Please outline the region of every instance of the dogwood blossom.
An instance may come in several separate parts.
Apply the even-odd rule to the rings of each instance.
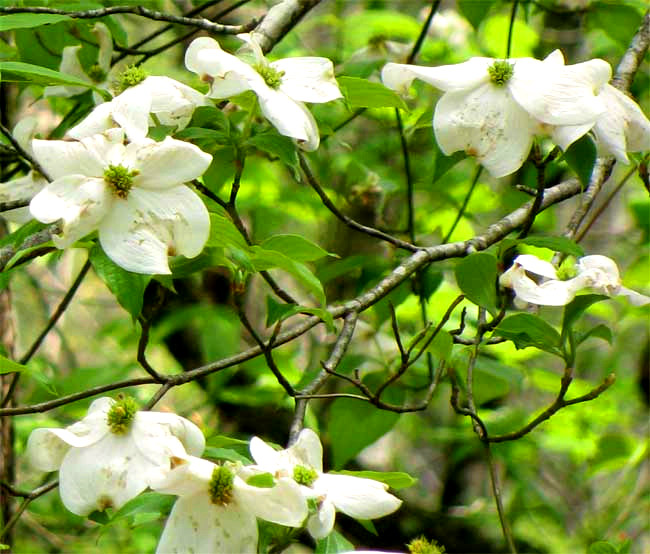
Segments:
[[[85,71],[78,57],[81,49],[81,45],[65,47],[62,52],[62,57],[59,71],[77,78],[101,89],[109,90],[113,79],[119,70],[118,68],[111,69],[111,60],[113,52],[113,43],[110,31],[104,23],[99,22],[94,25],[92,32],[96,37],[98,45],[97,63]],[[81,86],[67,85],[45,86],[44,96],[57,96],[70,97],[86,92],[88,88]],[[103,102],[102,96],[93,90],[93,97],[97,105]]]
[[[131,67],[121,76],[121,87],[125,89],[111,101],[99,105],[80,123],[68,131],[68,136],[77,139],[83,139],[105,131],[117,125],[123,129],[129,140],[136,141],[146,137],[150,125],[160,124],[182,129],[188,124],[196,107],[207,104],[205,97],[192,88],[166,76],[149,76],[140,68]]]
[[[31,200],[35,194],[39,192],[48,182],[40,173],[30,170],[26,175],[0,183],[0,202],[5,202],[22,200],[27,201]],[[32,155],[31,146],[31,141],[34,135],[37,124],[36,118],[32,117],[26,117],[19,121],[14,128],[12,133],[14,138],[22,148]],[[9,221],[22,224],[32,218],[28,207],[22,207],[2,212],[2,217]]]
[[[615,262],[606,256],[598,255],[591,255],[580,258],[576,266],[577,273],[572,279],[560,280],[553,265],[532,255],[519,255],[508,270],[501,275],[499,281],[502,286],[513,289],[518,300],[529,303],[541,305],[559,306],[568,304],[581,290],[590,289],[598,293],[610,296],[625,296],[633,305],[642,306],[650,303],[650,297],[641,294],[622,286],[619,270]],[[528,274],[537,275],[537,281],[532,279]]]
[[[209,215],[201,199],[184,183],[200,176],[210,164],[211,156],[192,144],[167,137],[161,142],[145,139],[124,145],[122,129],[112,129],[103,134],[95,135],[77,142],[49,140],[33,140],[34,156],[54,180],[32,199],[30,206],[31,214],[40,221],[48,224],[62,219],[62,230],[52,238],[58,248],[64,249],[96,229],[99,233],[99,240],[105,252],[115,263],[128,270],[139,273],[170,274],[167,256],[181,254],[190,258],[200,253],[209,235]]]
[[[169,472],[153,471],[148,478],[151,488],[162,493],[178,495],[162,534],[157,549],[157,554],[204,553],[256,553],[258,538],[257,518],[292,527],[300,527],[307,515],[307,507],[298,485],[290,479],[280,479],[271,487],[258,487],[247,484],[246,479],[252,475],[242,465],[228,463],[218,465],[206,460],[191,456],[179,456],[172,459],[173,467]]]
[[[116,400],[104,397],[93,401],[86,417],[65,429],[53,428],[42,428],[34,430],[29,436],[26,453],[32,465],[37,469],[48,472],[59,470],[59,490],[63,504],[73,513],[83,515],[110,507],[117,509],[136,496],[147,487],[146,477],[153,469],[170,468],[170,457],[185,455],[186,451],[199,456],[205,448],[205,440],[200,430],[191,421],[171,413],[138,411],[134,401],[127,396]]]
[[[302,491],[306,498],[316,499],[318,503],[317,512],[309,517],[306,528],[315,539],[325,538],[333,529],[336,511],[340,511],[354,518],[367,520],[385,516],[397,510],[401,504],[401,500],[386,492],[388,487],[383,483],[370,479],[346,475],[322,473],[322,446],[316,433],[309,429],[303,429],[296,442],[286,450],[277,451],[256,436],[251,440],[250,447],[251,454],[259,469],[271,473],[277,477],[291,477],[302,486]]]
[[[606,108],[598,93],[611,77],[611,67],[604,60],[596,59],[566,67],[562,54],[557,50],[542,61],[531,58],[497,60],[490,58],[475,57],[463,63],[436,67],[421,67],[413,65],[389,63],[382,69],[382,80],[386,86],[401,91],[407,90],[414,78],[419,78],[445,92],[436,105],[433,123],[436,139],[442,151],[448,155],[461,149],[473,156],[495,177],[505,176],[517,170],[527,158],[535,134],[549,134],[563,149],[589,131]]]
[[[334,76],[332,63],[328,58],[316,57],[297,57],[268,62],[251,34],[239,34],[239,38],[245,42],[253,57],[252,65],[241,59],[222,50],[216,40],[206,37],[201,37],[194,40],[186,51],[185,62],[187,68],[211,83],[208,97],[220,99],[229,98],[251,89],[257,95],[262,113],[277,129],[279,133],[294,138],[304,150],[316,150],[320,141],[317,124],[303,102],[322,103],[342,97]]]
[[[603,101],[607,108],[606,112],[599,116],[593,129],[599,147],[604,153],[614,155],[619,162],[629,164],[627,152],[650,151],[650,122],[641,110],[637,103],[625,94],[607,83],[603,88],[599,96]]]

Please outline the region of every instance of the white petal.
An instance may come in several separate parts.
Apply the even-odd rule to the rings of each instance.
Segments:
[[[240,477],[236,476],[233,491],[234,501],[244,510],[260,518],[271,522],[293,527],[300,527],[308,514],[307,503],[299,485],[291,479],[285,478],[279,479],[274,487],[268,488],[255,487],[245,483]]]
[[[196,146],[190,143],[174,139],[168,136],[161,142],[149,141],[143,146],[133,143],[127,146],[127,156],[134,155],[135,160],[132,167],[140,172],[134,179],[134,187],[142,187],[153,190],[167,189],[185,183],[201,176],[209,166],[212,160],[212,156],[204,152]]]
[[[543,61],[545,63],[553,65],[557,67],[561,67],[565,65],[565,59],[560,49],[556,49],[547,56]]]
[[[107,75],[110,69],[113,50],[113,42],[111,34],[108,28],[104,23],[98,22],[93,27],[92,31],[98,42],[98,53],[97,64]]]
[[[66,74],[90,83],[90,79],[86,74],[78,58],[78,53],[81,49],[81,46],[68,46],[63,49],[61,63],[59,67],[59,71]],[[81,86],[64,85],[62,86],[49,86],[44,88],[44,97],[57,96],[70,97],[85,92],[89,88]]]
[[[319,141],[319,135],[317,125],[312,115],[302,103],[293,100],[283,93],[266,87],[268,90],[257,90],[261,110],[263,114],[276,128],[280,134],[296,139],[305,150],[312,151],[318,147]]]
[[[207,494],[197,494],[193,496],[178,498],[168,519],[157,547],[156,554],[186,554],[190,553],[203,554],[255,554],[257,550],[258,531],[256,519],[252,514],[232,506],[218,506],[211,503]]]
[[[4,183],[0,183],[0,201],[24,200],[29,201],[48,184],[48,181],[38,174],[30,171],[27,175]],[[9,221],[22,224],[33,218],[28,207],[23,207],[5,211],[0,214],[3,218]]]
[[[214,470],[217,466],[213,463],[197,457],[186,455],[181,455],[176,457],[174,468],[168,471],[161,471],[151,472],[148,477],[148,483],[151,488],[159,492],[166,494],[173,494],[183,497],[187,497],[195,495],[207,495],[210,481]]]
[[[531,115],[542,122],[554,125],[578,125],[593,122],[605,111],[604,103],[598,96],[602,87],[606,84],[611,75],[611,68],[607,62],[597,59],[582,63],[560,67],[556,64],[531,60],[524,64],[520,60],[515,61],[513,76],[507,84],[517,102]]]
[[[473,89],[489,81],[488,69],[495,61],[490,58],[474,57],[464,63],[434,67],[423,67],[414,65],[390,63],[386,64],[382,70],[381,77],[383,82],[386,86],[402,93],[406,93],[412,81],[417,78],[426,82],[441,90],[448,91]]]
[[[112,100],[112,110],[111,117],[124,131],[130,141],[137,141],[144,138],[148,134],[149,118],[149,114],[151,110],[152,98],[148,90],[140,84],[127,89]]]
[[[106,166],[105,155],[111,145],[101,134],[80,142],[74,142],[58,140],[42,140],[36,139],[32,141],[33,155],[53,180],[70,175],[84,175],[90,177],[102,177]]]
[[[558,277],[554,266],[549,262],[540,259],[533,255],[528,255],[524,254],[518,256],[514,259],[514,263],[518,264],[523,267],[526,271],[551,279],[557,279]]]
[[[146,88],[151,97],[151,113],[155,114],[161,124],[170,126],[183,127],[187,125],[195,108],[207,104],[205,97],[197,91],[173,79],[163,76],[152,76],[147,78],[139,85]]]
[[[252,33],[241,33],[236,36],[247,44],[241,48],[244,50],[246,49],[251,51],[254,57],[255,63],[267,63],[263,52],[256,39],[256,36]]]
[[[577,280],[573,279],[568,281],[550,280],[539,285],[527,276],[524,268],[517,264],[513,264],[511,268],[500,277],[500,284],[514,289],[517,298],[526,302],[539,305],[560,306],[568,304],[575,296],[576,292],[585,286],[582,280]]]
[[[151,274],[170,274],[167,258],[169,252],[192,258],[200,253],[209,235],[209,216],[204,204],[192,190],[185,186],[180,186],[162,191],[153,191],[133,187],[126,201],[116,199],[110,217],[105,218],[99,229],[100,242],[107,255],[116,263],[129,271]]]
[[[323,454],[322,445],[318,436],[313,430],[306,428],[301,431],[296,442],[288,449],[295,458],[302,461],[303,464],[315,470],[320,474],[322,471],[322,460]]]
[[[328,59],[320,57],[299,57],[278,60],[269,65],[277,70],[284,72],[279,89],[291,98],[302,102],[323,103],[343,97],[334,77],[333,63]]]
[[[189,455],[196,456],[200,456],[203,452],[205,448],[205,437],[199,428],[189,420],[173,413],[141,411],[136,414],[136,421],[138,425],[142,424],[144,430],[158,427],[163,429],[169,434],[177,438]]]
[[[532,142],[536,123],[513,99],[506,87],[498,87],[489,82],[478,88],[470,91],[447,92],[437,103],[434,115],[434,130],[437,141],[442,151],[448,155],[458,150],[462,150],[473,156],[495,177],[502,177],[519,169],[528,156]]]
[[[383,483],[373,480],[347,475],[322,474],[314,483],[313,487],[315,491],[322,491],[327,495],[327,499],[333,503],[337,510],[357,519],[371,519],[381,517],[391,513],[398,509],[402,501],[386,491],[388,487]]]
[[[66,132],[68,136],[75,139],[83,139],[103,132],[115,126],[115,122],[112,117],[112,113],[114,105],[112,101],[101,104],[94,108],[92,112],[78,124]]]
[[[307,524],[307,529],[314,539],[320,539],[324,538],[330,534],[333,528],[335,520],[335,508],[332,502],[330,502],[327,498],[322,501],[316,514],[309,517]]]
[[[582,125],[560,126],[551,126],[550,133],[552,139],[562,150],[566,150],[570,145],[591,130],[594,125],[590,122]]]
[[[621,286],[615,294],[621,296],[625,297],[632,305],[637,306],[644,306],[650,304],[650,296],[644,295],[633,290]]]
[[[31,200],[30,211],[34,218],[44,223],[49,223],[62,219],[63,225],[60,235],[52,237],[57,248],[65,248],[97,228],[110,209],[113,199],[105,184],[103,179],[89,178],[77,175],[72,175],[55,180],[48,185]]]
[[[144,490],[147,486],[145,479],[148,473],[158,465],[141,456],[130,434],[122,436],[108,433],[102,440],[84,448],[73,448],[66,454],[59,472],[60,483],[59,487],[62,501],[69,510],[78,515],[86,515],[95,510],[100,510],[110,507],[117,509]]]
[[[35,134],[38,123],[38,119],[35,117],[29,116],[23,118],[14,126],[12,134],[19,145],[30,153],[31,153],[31,142]]]

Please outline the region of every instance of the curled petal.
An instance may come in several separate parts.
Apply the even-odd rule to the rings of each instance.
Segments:
[[[112,117],[113,105],[112,101],[100,104],[92,110],[90,114],[79,123],[67,132],[67,136],[78,140],[102,133],[115,125],[115,122]]]
[[[197,91],[173,79],[163,76],[149,76],[139,86],[145,88],[151,97],[151,113],[155,115],[161,124],[170,126],[183,127],[187,125],[195,108],[207,104],[205,97]]]
[[[29,116],[21,119],[13,128],[13,135],[18,144],[30,153],[32,153],[31,148],[31,142],[35,134],[38,123],[38,119],[35,117]]]
[[[279,479],[273,487],[267,488],[256,487],[246,484],[240,477],[236,477],[233,490],[234,502],[245,511],[265,520],[282,525],[294,527],[300,527],[308,514],[307,503],[298,484],[291,479]]]
[[[577,291],[585,285],[581,280],[572,279],[568,281],[550,280],[539,285],[529,277],[527,276],[524,268],[518,264],[515,264],[499,278],[502,285],[513,289],[517,298],[526,302],[539,305],[560,306],[568,304],[574,298]]]
[[[51,223],[58,220],[63,220],[63,227],[60,235],[52,237],[57,248],[65,248],[96,229],[101,221],[109,211],[113,198],[104,183],[103,179],[89,178],[78,175],[72,175],[55,180],[48,185],[31,200],[30,211],[34,218],[44,223]]]
[[[161,493],[178,495],[182,497],[189,497],[194,495],[203,496],[207,496],[209,484],[215,467],[218,467],[213,463],[203,459],[189,455],[180,455],[175,457],[174,462],[174,467],[170,470],[151,472],[148,477],[148,483],[151,488]]]
[[[322,491],[327,495],[327,499],[333,503],[337,510],[357,519],[372,519],[387,515],[397,510],[401,504],[401,500],[387,492],[387,485],[374,480],[347,475],[323,474],[314,482],[313,487],[315,491]]]
[[[292,99],[303,102],[322,103],[343,97],[334,76],[333,64],[329,59],[320,57],[297,57],[278,60],[271,63],[271,67],[283,73],[279,89]]]
[[[527,157],[531,147],[536,123],[512,98],[507,88],[499,88],[488,83],[473,90],[465,91],[447,92],[437,103],[434,115],[434,130],[437,141],[442,151],[448,155],[460,149],[475,157],[495,177],[502,177],[519,169]]]
[[[406,93],[412,82],[416,77],[443,91],[452,91],[473,89],[489,81],[488,67],[495,61],[490,58],[475,57],[463,63],[433,67],[423,67],[414,65],[390,63],[386,64],[382,70],[381,77],[384,84],[388,87],[402,93]]]
[[[288,450],[294,458],[302,461],[302,463],[318,472],[322,472],[322,464],[323,452],[322,445],[318,436],[313,430],[306,428],[301,431],[297,440]]]
[[[296,139],[301,147],[309,152],[318,148],[320,139],[317,124],[308,109],[301,103],[293,100],[283,93],[266,87],[266,90],[257,91],[261,110],[264,115],[276,128],[280,134]]]
[[[644,295],[633,290],[620,286],[615,294],[619,296],[625,297],[632,305],[637,306],[644,306],[650,304],[650,296]]]
[[[590,122],[582,125],[560,126],[552,126],[550,129],[550,134],[554,143],[556,144],[565,151],[572,144],[591,130],[594,125]]]
[[[526,271],[551,279],[557,279],[558,277],[554,266],[549,262],[540,259],[533,255],[527,255],[525,254],[517,256],[513,262],[523,267]]]
[[[107,255],[116,263],[129,271],[150,274],[170,274],[167,258],[168,253],[193,257],[199,254],[208,238],[210,225],[208,212],[200,198],[187,186],[180,186],[161,191],[153,191],[134,187],[130,192],[127,201],[116,200],[110,217],[104,219],[99,229],[100,242]]]
[[[318,539],[324,538],[330,534],[333,528],[335,520],[335,514],[336,510],[333,503],[326,498],[321,503],[317,512],[308,518],[307,529],[313,538]]]
[[[134,186],[141,187],[151,190],[169,189],[197,178],[202,175],[209,166],[212,160],[212,156],[204,152],[196,146],[190,143],[167,137],[162,142],[148,141],[145,145],[133,143],[127,146],[127,156],[133,156],[134,161],[133,168],[140,172],[134,179]]]
[[[168,519],[157,547],[156,554],[199,553],[253,553],[257,551],[258,534],[256,517],[247,511],[228,506],[222,507],[211,503],[207,494],[197,494],[193,496],[182,497],[177,500]]]
[[[147,436],[153,428],[166,431],[165,433],[177,438],[179,440],[187,454],[194,456],[200,456],[203,452],[205,448],[205,437],[199,428],[193,423],[187,419],[172,413],[141,411],[136,414],[136,421],[140,430]]]
[[[63,49],[61,63],[59,67],[60,72],[73,76],[81,80],[86,81],[90,84],[90,79],[86,74],[79,60],[78,56],[81,46],[68,46]],[[88,89],[87,87],[70,85],[64,85],[60,86],[51,86],[45,87],[44,96],[59,96],[68,97],[83,93]]]
[[[96,38],[99,46],[97,63],[102,70],[108,74],[111,66],[111,61],[113,53],[113,42],[111,34],[108,28],[104,23],[98,22],[93,27],[92,31]]]
[[[137,141],[143,139],[148,134],[149,120],[149,116],[152,104],[152,98],[148,91],[139,85],[127,89],[112,100],[110,104],[112,104],[111,117],[124,131],[130,141]]]

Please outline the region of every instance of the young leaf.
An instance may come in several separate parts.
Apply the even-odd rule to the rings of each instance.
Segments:
[[[497,268],[497,259],[491,254],[483,252],[477,252],[459,261],[456,266],[455,273],[457,284],[467,299],[476,304],[487,309],[492,315],[496,315],[498,311],[496,303],[497,301],[496,290]]]
[[[0,62],[0,71],[3,81],[27,81],[42,85],[67,85],[82,86],[96,91],[104,96],[107,92],[94,86],[89,82],[77,78],[73,76],[40,66],[22,62],[8,61]]]
[[[589,183],[593,169],[597,156],[597,152],[596,147],[592,139],[589,136],[585,135],[571,145],[564,154],[564,158],[569,166],[577,175],[583,187],[587,187]]]
[[[275,484],[275,482],[272,474],[267,472],[268,473],[263,473],[254,475],[247,479],[246,482],[249,485],[260,488],[272,488]]]
[[[337,256],[329,253],[318,245],[299,235],[295,234],[284,234],[271,236],[262,243],[261,247],[268,250],[274,250],[282,253],[294,260],[300,262],[304,262],[313,261],[329,255]]]
[[[351,109],[362,108],[372,108],[393,107],[406,110],[407,106],[397,93],[381,84],[354,77],[339,77],[337,80],[340,88],[348,104]]]
[[[384,483],[392,489],[397,490],[410,487],[416,484],[418,480],[407,473],[403,472],[393,472],[365,471],[356,471],[343,470],[339,471],[330,471],[329,474],[338,474],[351,475],[357,477],[370,479]]]
[[[613,336],[612,332],[610,328],[603,324],[599,324],[585,332],[576,334],[575,342],[576,340],[576,346],[581,344],[589,338],[599,338],[606,341],[611,345],[613,340]]]
[[[16,372],[20,372],[27,369],[24,365],[18,363],[0,354],[0,374],[3,374]]]
[[[346,539],[341,534],[334,530],[326,537],[317,541],[316,544],[316,548],[313,554],[336,554],[346,552],[350,552],[354,550],[354,545]]]
[[[272,131],[254,135],[247,140],[246,144],[263,151],[273,156],[276,156],[285,164],[296,171],[298,170],[298,159],[295,142],[287,137]]]
[[[566,237],[542,236],[530,236],[523,239],[516,240],[516,243],[538,247],[560,252],[577,257],[578,258],[585,255],[584,251],[581,246],[574,241]]]
[[[57,23],[63,21],[71,19],[68,15],[48,14],[21,13],[0,16],[0,32],[6,31],[14,29],[39,27],[45,25]]]
[[[609,299],[609,296],[594,294],[578,295],[565,307],[562,326],[562,338],[564,339],[569,336],[575,323],[590,306],[598,302]]]
[[[554,328],[539,317],[528,313],[518,313],[505,318],[497,327],[494,331],[494,335],[513,341],[517,349],[522,349],[528,347],[534,347],[556,355],[562,356],[561,345],[561,339],[560,335]]]
[[[146,287],[152,276],[133,273],[125,270],[116,264],[107,256],[98,244],[90,250],[89,256],[91,263],[97,274],[115,296],[120,305],[136,320],[142,309],[144,293]]]
[[[492,7],[493,1],[491,0],[458,0],[458,10],[471,24],[476,29],[477,29]]]

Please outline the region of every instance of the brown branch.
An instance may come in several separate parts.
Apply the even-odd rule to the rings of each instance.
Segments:
[[[254,30],[257,41],[263,52],[267,53],[300,21],[305,14],[320,2],[320,0],[284,0],[279,3],[271,7],[260,23]]]

